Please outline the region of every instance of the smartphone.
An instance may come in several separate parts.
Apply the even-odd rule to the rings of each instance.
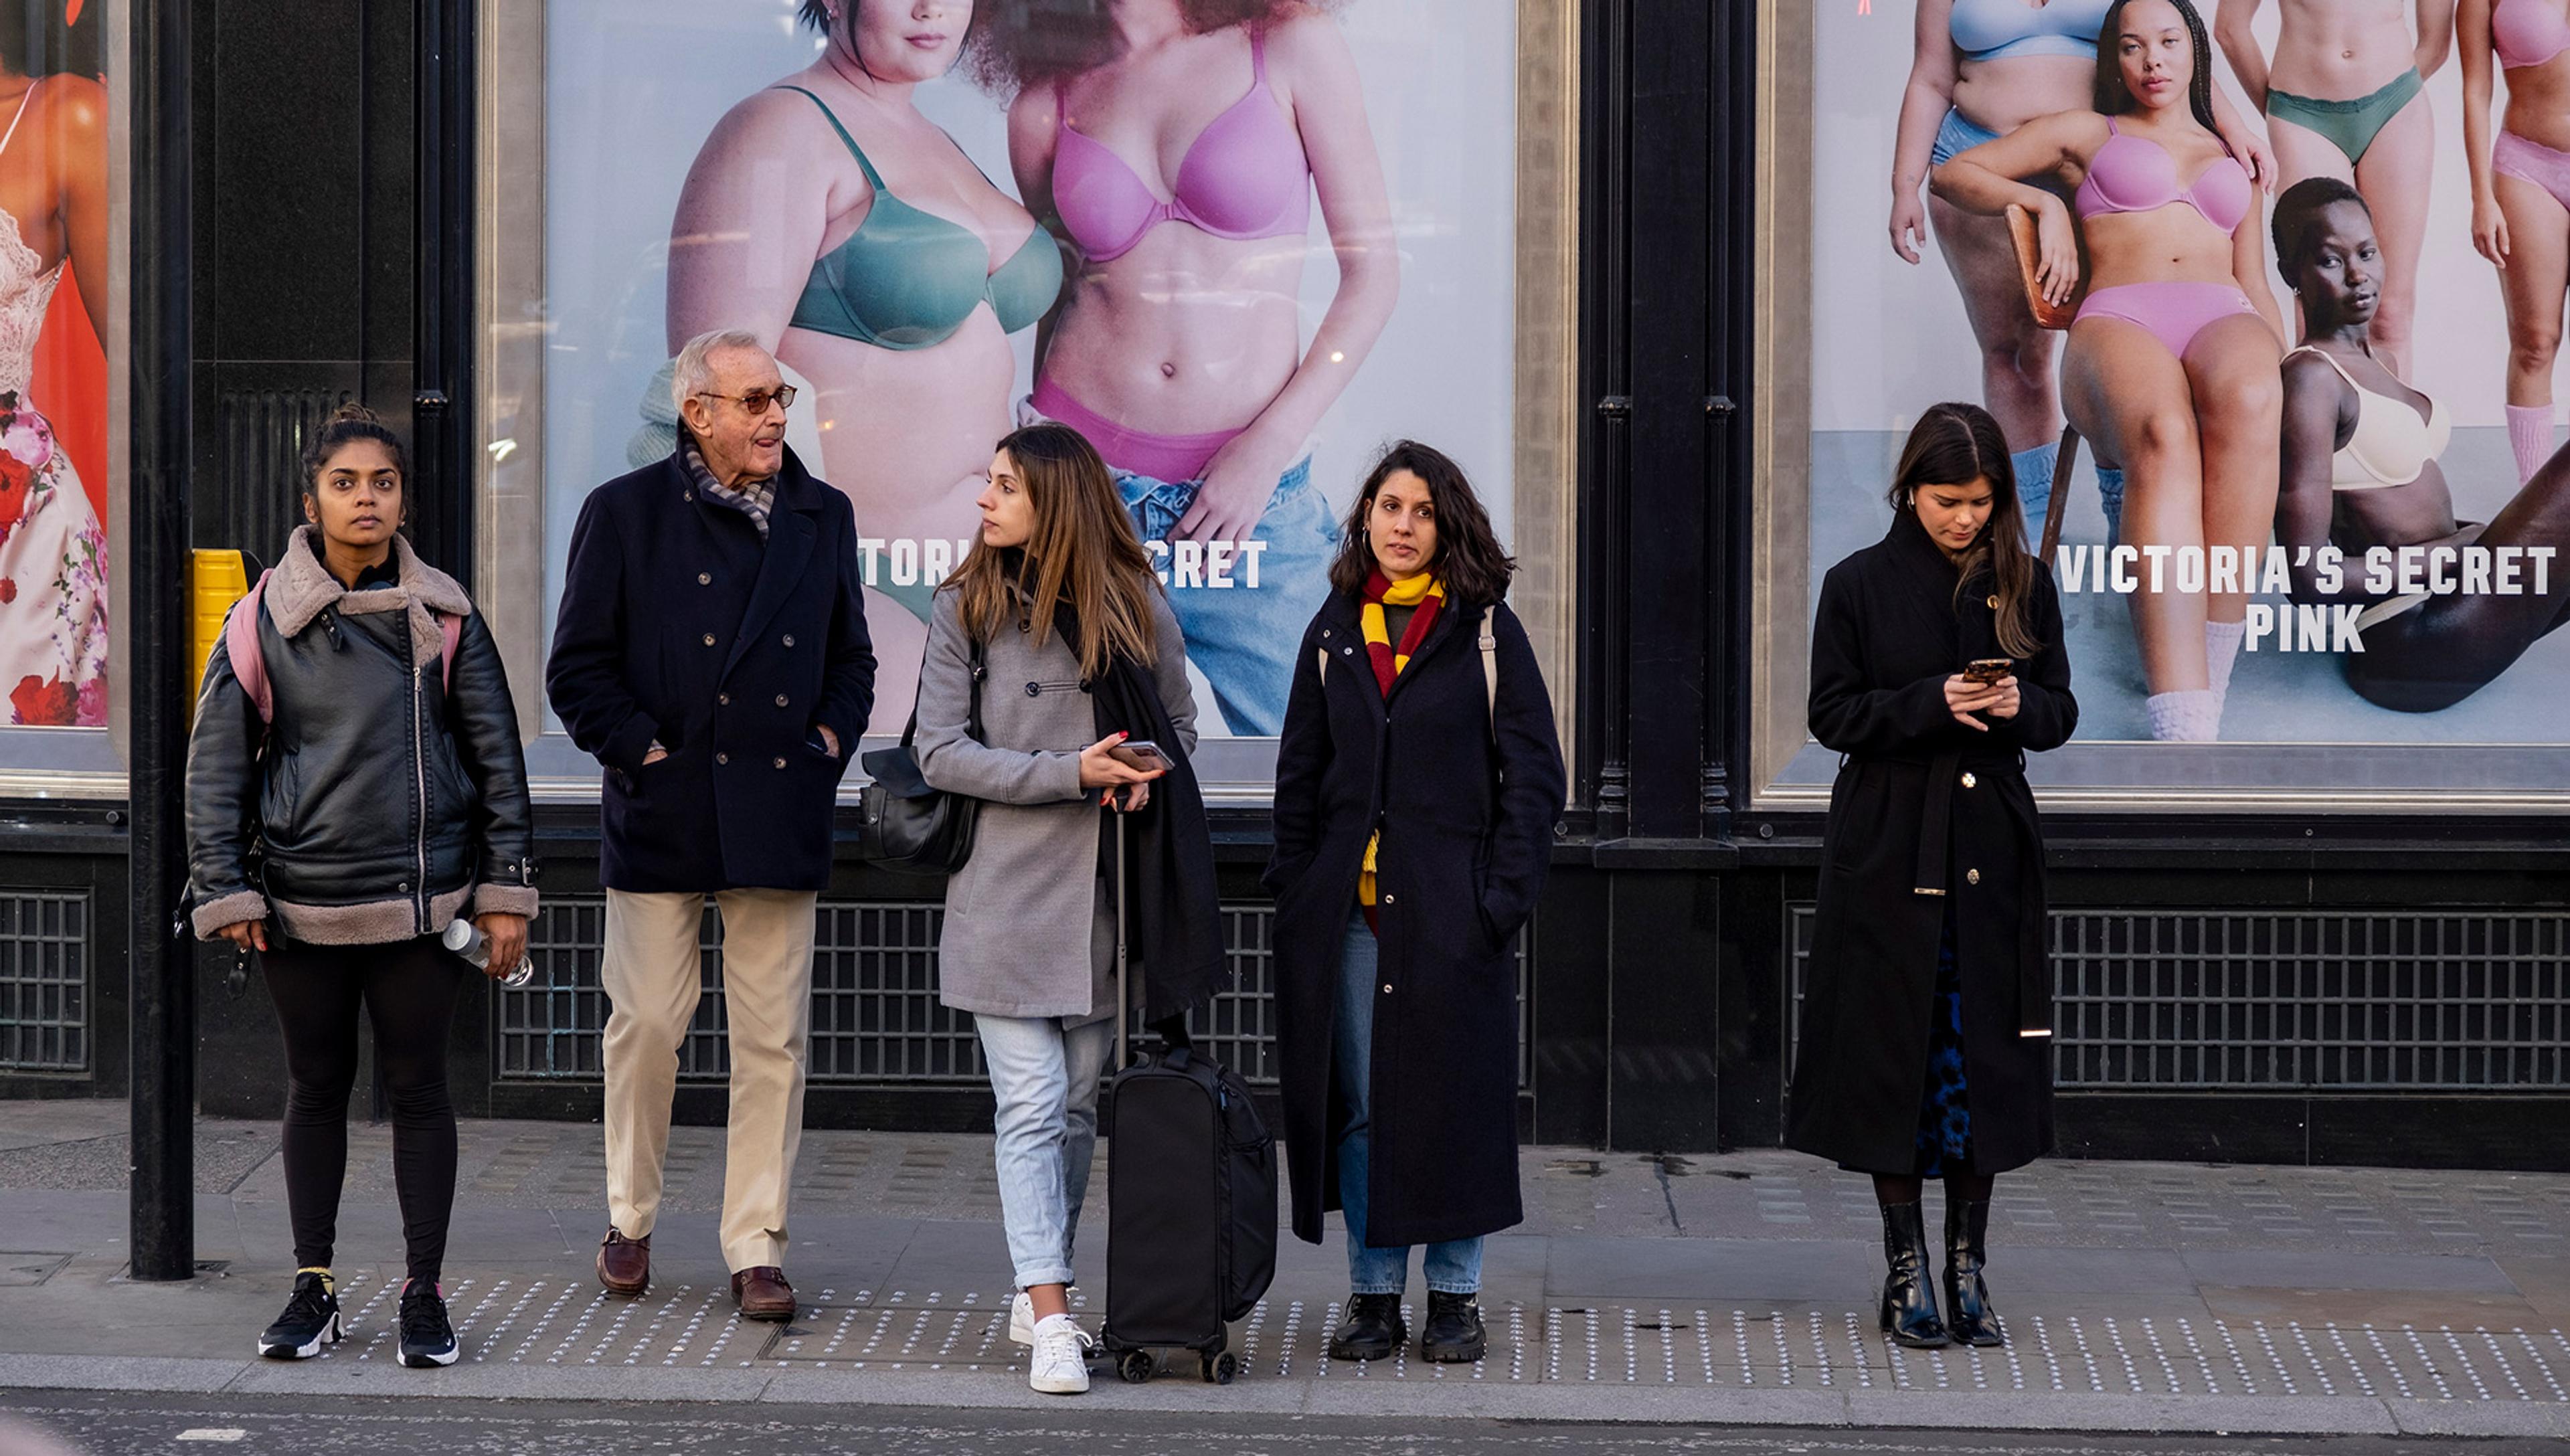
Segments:
[[[1130,767],[1147,771],[1166,771],[1173,766],[1155,743],[1147,740],[1130,740],[1108,750],[1111,756]]]
[[[1968,663],[1961,674],[1968,679],[1985,685],[1991,684],[2009,675],[2013,665],[2013,658],[2000,657],[1975,659]]]

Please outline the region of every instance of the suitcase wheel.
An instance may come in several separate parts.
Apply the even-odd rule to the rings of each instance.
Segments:
[[[1128,1351],[1118,1358],[1115,1366],[1118,1376],[1124,1381],[1130,1383],[1143,1383],[1151,1379],[1155,1369],[1155,1360],[1148,1350],[1137,1349]]]
[[[1239,1370],[1238,1357],[1227,1350],[1217,1355],[1202,1358],[1200,1362],[1201,1377],[1206,1382],[1226,1385],[1232,1382]]]

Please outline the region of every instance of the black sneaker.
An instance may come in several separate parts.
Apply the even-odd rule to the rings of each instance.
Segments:
[[[291,1295],[281,1315],[259,1336],[258,1353],[263,1357],[277,1359],[301,1359],[317,1355],[324,1346],[343,1338],[338,1302],[322,1274],[307,1271],[296,1274]]]
[[[439,1288],[435,1283],[412,1280],[405,1283],[399,1306],[399,1363],[408,1367],[444,1366],[455,1362],[461,1351]]]

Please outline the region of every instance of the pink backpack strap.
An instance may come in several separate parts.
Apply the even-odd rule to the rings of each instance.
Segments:
[[[263,588],[273,571],[264,571],[235,604],[225,621],[224,643],[230,669],[255,706],[262,724],[273,720],[272,692],[264,666],[263,652],[257,626]]]
[[[464,621],[462,616],[443,613],[433,613],[438,623],[441,636],[442,689],[451,694],[453,672]]]

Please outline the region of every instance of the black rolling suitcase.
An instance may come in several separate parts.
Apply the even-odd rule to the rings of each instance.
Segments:
[[[1118,1073],[1110,1080],[1107,1284],[1101,1341],[1123,1380],[1151,1379],[1165,1356],[1193,1352],[1204,1380],[1227,1384],[1237,1372],[1236,1331],[1272,1280],[1276,1249],[1278,1184],[1275,1148],[1242,1079],[1195,1048],[1177,1047],[1135,1057],[1130,1051],[1121,816],[1117,821],[1116,953]]]

